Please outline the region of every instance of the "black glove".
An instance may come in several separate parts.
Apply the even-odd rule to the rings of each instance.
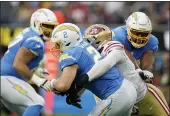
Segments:
[[[68,97],[67,95],[66,100],[67,104],[72,105],[76,107],[81,109],[82,107],[80,103],[78,102],[81,102],[80,98],[77,94],[73,95],[74,94],[68,94]]]
[[[86,74],[82,74],[84,75],[80,75],[80,76],[76,78],[75,82],[77,86],[84,86],[84,84],[87,84],[89,79],[89,76]]]
[[[78,86],[74,83],[73,83],[70,88],[66,93],[67,96],[66,99],[67,104],[72,105],[78,108],[82,108],[80,103],[78,102],[81,102],[80,98],[77,94],[82,88],[82,86]]]

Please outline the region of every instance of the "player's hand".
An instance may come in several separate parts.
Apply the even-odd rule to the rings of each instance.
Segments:
[[[143,70],[139,72],[139,74],[143,80],[152,79],[153,77],[153,73],[150,73],[152,72],[145,70]]]
[[[154,74],[149,71],[145,70],[139,70],[141,69],[137,70],[137,71],[142,79],[146,82],[149,83],[154,83],[152,81],[153,75]]]
[[[80,97],[76,94],[72,95],[74,94],[68,94],[66,98],[66,102],[67,104],[72,105],[76,107],[81,109],[82,107],[80,103],[81,102]]]
[[[46,68],[38,67],[35,71],[34,73],[40,77],[43,78],[47,78],[45,77],[49,75],[49,74],[48,70]]]
[[[39,86],[41,87],[47,91],[49,91],[47,92],[53,91],[53,87],[51,85],[50,81],[49,81],[46,79],[44,79],[44,82]]]

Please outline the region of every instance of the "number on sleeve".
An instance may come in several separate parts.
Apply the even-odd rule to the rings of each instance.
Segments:
[[[94,61],[96,64],[97,60],[98,62],[101,57],[100,53],[98,53],[98,51],[94,48],[92,46],[88,46],[90,47],[87,47],[87,52],[88,50],[89,54],[93,55]]]

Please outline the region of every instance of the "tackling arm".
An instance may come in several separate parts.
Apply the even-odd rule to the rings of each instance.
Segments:
[[[96,63],[95,64],[92,68],[87,74],[89,77],[89,81],[91,81],[99,77],[109,70],[111,67],[115,65],[119,62],[125,61],[124,60],[124,51],[123,49],[119,50],[113,49],[106,57]]]

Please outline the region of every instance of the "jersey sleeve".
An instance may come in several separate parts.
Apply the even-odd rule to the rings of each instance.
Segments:
[[[159,42],[157,38],[154,36],[152,34],[150,39],[152,40],[150,40],[148,45],[149,45],[148,49],[149,47],[153,52],[157,52],[158,50],[158,46]]]
[[[73,55],[66,53],[64,54],[62,54],[59,59],[59,62],[60,70],[62,70],[66,67],[74,64],[77,64],[77,60],[73,57]]]
[[[120,44],[120,42],[115,41],[111,41],[107,43],[104,46],[102,53],[102,55],[106,56],[105,57],[99,61],[94,64],[94,65],[88,73],[87,73],[89,77],[89,81],[93,80],[99,77],[109,70],[112,67],[118,63],[121,63],[125,61],[126,59],[124,54],[125,54],[124,52],[123,45]]]
[[[105,45],[103,46],[105,46],[104,49],[103,49],[101,54],[105,56],[109,54],[112,50],[124,50],[124,46],[118,41],[111,41],[109,42]]]
[[[44,53],[44,44],[42,40],[38,37],[32,37],[30,38],[29,38],[22,43],[22,46],[28,49],[34,54],[37,56],[39,56],[39,55]]]

